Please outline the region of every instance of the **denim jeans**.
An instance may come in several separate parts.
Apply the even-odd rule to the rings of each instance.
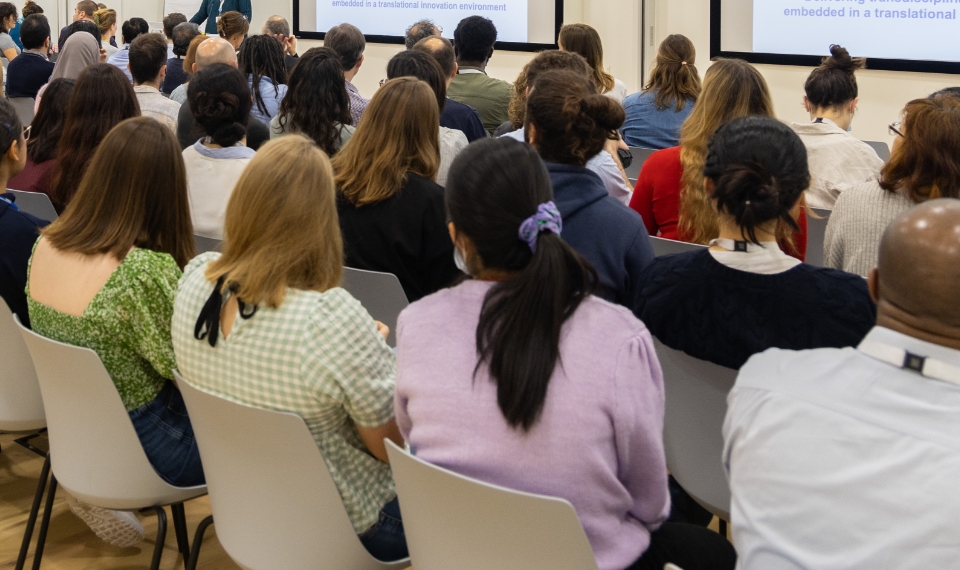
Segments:
[[[199,452],[193,431],[181,393],[172,381],[168,381],[154,400],[128,413],[148,459],[161,478],[169,484],[181,487],[199,485],[205,482]]]
[[[389,562],[406,558],[408,553],[398,499],[395,498],[384,506],[380,513],[379,520],[371,527],[359,536],[361,542],[371,555],[381,561]]]

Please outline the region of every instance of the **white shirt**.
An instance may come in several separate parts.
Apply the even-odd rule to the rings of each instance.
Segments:
[[[450,167],[459,152],[466,148],[469,143],[465,134],[461,131],[440,126],[439,136],[440,156],[440,165],[436,177],[436,183],[442,186],[446,185],[447,178]]]
[[[201,236],[222,239],[226,207],[233,190],[245,168],[255,154],[253,150],[241,145],[225,148],[213,149],[204,147],[201,140],[191,146],[186,148],[182,154],[186,169],[190,207],[194,233]]]
[[[709,252],[714,259],[720,263],[733,269],[755,274],[770,275],[782,273],[799,265],[801,261],[784,253],[776,241],[762,242],[758,245],[747,242],[747,251],[734,251],[734,241],[727,239],[715,239],[710,242],[711,246],[718,245],[727,251],[716,251],[710,248]]]
[[[178,119],[181,104],[162,95],[158,89],[143,85],[133,87],[139,104],[142,116],[151,117],[172,130],[176,135]]]
[[[622,105],[628,93],[625,83],[618,79],[614,78],[614,87],[608,92],[605,95],[615,100]]]
[[[828,119],[822,119],[822,122],[800,123],[792,123],[791,128],[799,135],[807,150],[811,182],[810,187],[805,193],[808,206],[815,208],[832,209],[839,195],[846,190],[872,180],[878,179],[883,163],[873,148],[853,136]]]
[[[960,534],[956,519],[960,505],[960,385],[935,379],[878,360],[854,348],[792,351],[773,349],[752,357],[742,369],[728,400],[729,407],[723,430],[725,443],[722,461],[728,473],[732,494],[731,517],[739,570],[847,570],[960,568]],[[877,326],[864,341],[879,342],[960,367],[960,351],[926,342]]]

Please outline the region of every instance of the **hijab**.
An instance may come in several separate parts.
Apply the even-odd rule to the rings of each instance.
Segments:
[[[49,81],[61,78],[76,79],[89,66],[99,62],[100,54],[99,42],[91,34],[78,31],[69,37],[61,51]]]

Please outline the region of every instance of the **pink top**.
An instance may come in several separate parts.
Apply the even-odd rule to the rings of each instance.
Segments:
[[[401,432],[419,458],[479,480],[519,490],[564,498],[573,504],[589,539],[600,570],[622,570],[634,563],[649,546],[649,533],[666,520],[670,507],[663,442],[664,395],[661,372],[648,330],[629,310],[593,297],[587,299],[565,325],[561,340],[562,367],[558,365],[552,378],[541,417],[528,433],[510,428],[497,405],[497,389],[483,368],[473,377],[476,361],[475,334],[483,299],[492,282],[466,281],[462,285],[435,293],[409,306],[401,315],[397,326],[398,360],[395,413]]]

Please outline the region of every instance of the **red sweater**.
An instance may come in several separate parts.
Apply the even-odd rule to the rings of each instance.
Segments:
[[[629,207],[641,215],[650,236],[682,241],[690,241],[688,236],[681,235],[678,228],[681,183],[683,169],[680,157],[680,146],[656,151],[644,162]],[[807,220],[805,215],[801,215],[798,221],[800,228],[792,241],[796,244],[780,243],[785,252],[804,261],[807,241]]]

